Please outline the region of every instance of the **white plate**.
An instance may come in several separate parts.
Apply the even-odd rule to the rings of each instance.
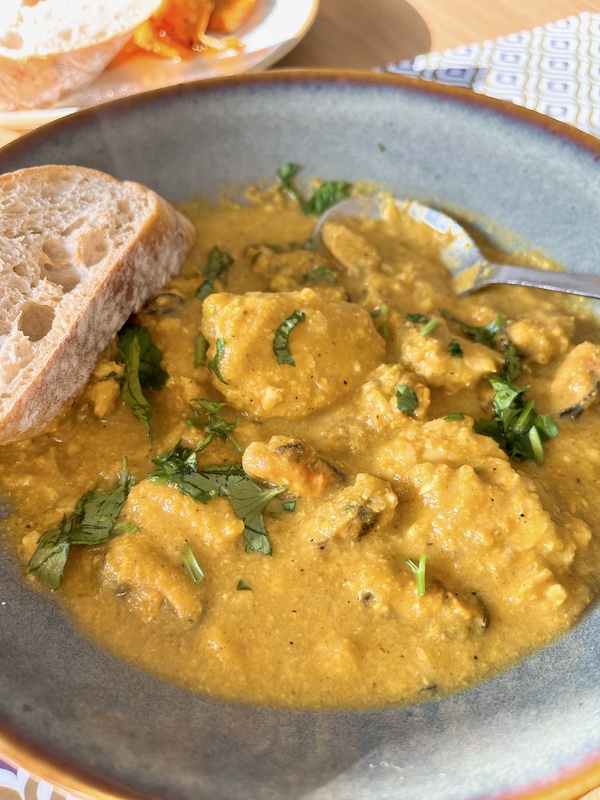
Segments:
[[[143,54],[133,56],[117,66],[110,66],[90,85],[65,97],[50,108],[8,112],[0,112],[0,127],[21,131],[27,131],[83,108],[99,104],[113,99],[184,82],[265,69],[283,57],[300,41],[310,28],[318,12],[319,0],[258,0],[257,6],[248,22],[234,34],[244,45],[241,50],[230,49],[222,52],[207,52],[181,62]]]

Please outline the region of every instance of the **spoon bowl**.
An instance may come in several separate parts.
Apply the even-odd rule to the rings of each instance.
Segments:
[[[549,271],[494,262],[485,257],[471,237],[457,221],[439,210],[411,199],[394,199],[396,206],[411,216],[415,221],[426,224],[437,233],[447,237],[448,242],[440,251],[441,262],[449,269],[453,277],[453,288],[458,295],[465,295],[494,284],[511,284],[564,292],[600,299],[600,276]],[[330,221],[350,217],[363,217],[379,219],[381,215],[381,206],[378,197],[356,196],[342,201],[332,206],[321,215],[314,229],[313,238],[325,248],[333,261],[338,262],[327,248],[321,235],[322,228]]]

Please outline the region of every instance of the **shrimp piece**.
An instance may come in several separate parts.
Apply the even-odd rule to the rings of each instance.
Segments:
[[[324,460],[312,445],[300,439],[276,434],[267,442],[254,442],[247,447],[242,458],[242,464],[246,473],[251,477],[277,485],[287,485],[289,492],[297,496],[307,498],[319,498],[330,485],[341,482],[343,476]]]
[[[552,382],[550,393],[552,411],[559,412],[561,417],[578,418],[584,410],[596,400],[600,392],[600,346],[586,341],[578,345],[567,355],[557,371]]]

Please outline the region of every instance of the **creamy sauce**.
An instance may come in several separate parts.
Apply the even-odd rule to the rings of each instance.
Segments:
[[[170,314],[141,313],[137,321],[148,328],[170,376],[163,390],[146,393],[154,410],[152,442],[120,397],[117,380],[123,369],[115,345],[109,348],[75,407],[43,436],[1,449],[3,492],[13,508],[6,533],[25,570],[41,533],[59,523],[88,489],[114,487],[125,455],[137,481],[120,514],[121,531],[100,547],[73,547],[56,597],[87,634],[111,652],[164,679],[207,695],[235,701],[296,708],[364,708],[424,700],[461,689],[512,665],[568,629],[594,597],[600,572],[598,484],[600,452],[599,404],[592,403],[578,419],[559,419],[559,434],[544,445],[545,463],[509,459],[492,438],[473,432],[473,420],[492,417],[489,373],[502,373],[504,353],[472,340],[442,310],[473,326],[484,326],[502,312],[507,334],[523,355],[523,376],[540,414],[555,415],[578,402],[600,378],[600,327],[583,303],[528,288],[496,287],[467,298],[454,297],[433,233],[388,209],[382,222],[352,220],[330,227],[325,236],[345,270],[331,268],[336,280],[307,281],[306,275],[327,262],[320,253],[294,245],[310,238],[314,220],[275,192],[267,192],[250,206],[190,204],[183,209],[196,223],[199,238],[179,277],[168,286]],[[273,555],[245,551],[244,525],[225,496],[201,504],[171,485],[148,480],[153,458],[181,442],[193,448],[206,437],[207,418],[195,398],[228,402],[222,410],[242,448],[244,469],[258,485],[287,485],[288,490],[270,500],[264,515]],[[216,245],[235,260],[203,303],[195,297],[209,253]],[[234,444],[217,438],[198,455],[198,466],[240,462]],[[299,310],[305,315],[287,337],[294,364],[277,362],[272,344],[281,323]],[[219,377],[204,365],[193,366],[199,330],[210,344],[205,361],[215,360],[219,338],[224,344]],[[189,544],[206,577],[195,584],[181,557]],[[413,390],[418,405],[411,414],[398,409],[398,385]],[[419,596],[413,570],[426,554],[425,593]],[[406,317],[417,312],[438,322],[430,333]],[[448,352],[452,341],[459,345],[463,357]],[[458,411],[464,419],[445,419]]]

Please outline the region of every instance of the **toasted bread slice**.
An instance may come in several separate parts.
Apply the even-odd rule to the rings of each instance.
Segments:
[[[99,171],[73,166],[44,166],[20,170],[0,177],[0,444],[40,432],[85,385],[100,354],[133,312],[138,311],[147,299],[177,273],[194,239],[193,224],[154,192],[136,183],[120,181]]]

